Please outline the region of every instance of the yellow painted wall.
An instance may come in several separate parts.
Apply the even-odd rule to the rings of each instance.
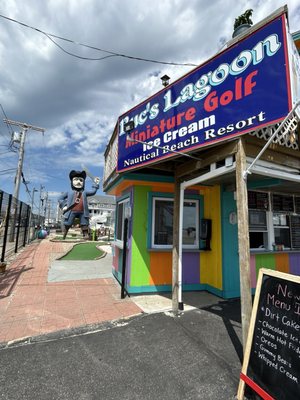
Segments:
[[[213,187],[201,189],[201,193],[204,197],[204,218],[212,219],[212,228],[211,251],[205,251],[200,254],[200,282],[203,284],[208,284],[221,290],[222,290],[222,255],[221,232],[221,216],[220,193],[220,188],[218,185]]]

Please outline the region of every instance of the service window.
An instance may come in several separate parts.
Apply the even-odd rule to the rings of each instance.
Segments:
[[[263,250],[268,248],[268,232],[267,219],[267,215],[266,211],[260,210],[249,210],[249,231],[250,249],[261,249]]]
[[[173,240],[173,201],[165,199],[154,199],[154,214],[153,241],[153,245],[160,246],[171,245]]]
[[[283,246],[286,248],[290,248],[291,246],[290,223],[290,217],[288,214],[278,213],[273,213],[273,220],[274,232],[275,244],[285,245]]]
[[[126,213],[125,211],[129,206],[129,199],[125,199],[125,200],[118,202],[116,208],[117,213],[116,220],[116,240],[119,241],[123,241],[124,222]]]
[[[173,243],[173,220],[174,204],[173,199],[155,197],[153,200],[153,206],[152,213],[153,217],[152,224],[152,234],[151,247],[156,248],[171,248]],[[199,200],[188,200],[184,202],[183,217],[183,248],[199,248]]]
[[[300,210],[300,198],[292,195],[288,195],[273,193],[272,194],[255,192],[250,191],[248,194],[249,218],[249,227],[250,249],[266,249],[271,250],[272,248],[276,250],[291,249],[296,249],[300,248],[300,224],[298,223],[300,219],[298,214]]]

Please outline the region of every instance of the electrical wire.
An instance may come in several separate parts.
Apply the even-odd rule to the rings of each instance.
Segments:
[[[32,209],[32,211],[34,207],[37,208],[38,208],[38,206],[33,200],[32,202],[33,198],[32,191],[31,193],[28,189],[27,191],[27,194],[29,198],[30,202],[32,205],[33,206]]]
[[[52,39],[50,35],[41,31],[41,33],[42,33],[52,42],[60,49],[65,53],[69,55],[80,59],[94,61],[98,61],[113,57],[115,57],[118,55],[114,54],[98,58],[93,58],[80,56],[70,52],[66,50],[56,42]]]
[[[10,173],[16,170],[14,169],[16,168],[9,168],[11,169],[2,170],[0,171],[0,175],[5,175]]]
[[[134,60],[154,63],[167,65],[195,67],[198,64],[186,63],[182,63],[168,62],[145,58],[132,56],[103,49],[93,46],[82,43],[66,38],[53,34],[45,32],[37,28],[26,24],[15,19],[0,14],[0,17],[7,20],[18,24],[25,27],[36,31],[46,36],[50,40],[59,48],[64,52],[69,55],[80,59],[94,61],[98,61],[106,59],[112,57],[120,57],[129,59]],[[83,57],[67,51],[61,46],[51,38],[54,38],[83,47],[85,47],[94,50],[104,52],[110,55],[104,57],[96,58]]]
[[[30,191],[28,187],[28,184],[29,182],[25,180],[25,178],[23,172],[21,172],[22,182],[25,186],[27,194],[29,194],[30,197]]]
[[[9,125],[7,121],[6,124],[6,125],[9,132],[9,134],[10,138],[13,133],[13,130],[10,124]],[[8,119],[3,107],[1,103],[0,105],[1,109],[6,120]]]
[[[14,132],[10,124],[6,121],[5,123],[7,127],[8,131],[9,139],[10,141],[8,145],[6,145],[10,150],[12,152],[17,152],[17,148],[14,146],[14,142],[13,137]],[[8,120],[7,116],[1,103],[0,106],[0,107],[4,116],[6,120]],[[2,154],[4,154],[3,152]]]
[[[33,198],[32,199],[32,194],[29,189],[28,186],[28,184],[29,182],[25,180],[25,178],[23,172],[21,174],[22,179],[22,183],[25,185],[25,189],[26,191],[30,202],[32,202]],[[37,208],[38,206],[33,201],[33,205]]]
[[[26,171],[26,175],[29,176],[29,180],[31,180],[31,178],[34,174],[32,172],[32,168],[31,161],[35,159],[36,159],[37,154],[36,150],[34,151],[31,144],[31,139],[30,135],[27,139],[26,146],[26,157],[24,157],[23,171],[27,170]],[[44,134],[43,137],[44,139]]]
[[[0,170],[0,172],[5,171],[9,169],[13,169],[16,170],[16,166],[15,168],[10,161],[11,161],[15,162],[9,158],[9,159],[6,157],[1,157],[1,165],[4,164],[7,168],[4,170]]]

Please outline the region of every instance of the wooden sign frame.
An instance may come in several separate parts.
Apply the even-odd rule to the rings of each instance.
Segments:
[[[281,279],[284,281],[288,281],[300,285],[300,277],[293,275],[281,272],[263,268],[260,268],[254,300],[250,322],[246,345],[244,352],[244,358],[241,372],[240,379],[237,396],[237,400],[244,400],[245,383],[246,384],[251,387],[256,393],[260,395],[262,399],[267,400],[276,400],[261,387],[255,382],[251,378],[247,373],[248,369],[251,352],[253,343],[253,339],[257,317],[258,306],[261,296],[263,280],[264,276],[268,276]],[[299,341],[300,344],[300,338]]]

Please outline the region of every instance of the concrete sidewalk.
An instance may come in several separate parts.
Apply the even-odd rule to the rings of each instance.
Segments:
[[[14,260],[10,262],[5,273],[0,275],[0,342],[8,342],[34,336],[80,326],[97,324],[102,322],[124,318],[140,314],[142,310],[129,297],[121,300],[119,285],[108,270],[108,264],[111,272],[111,255],[93,262],[93,272],[91,272],[91,264],[83,262],[70,264],[57,260],[64,254],[70,250],[74,244],[63,242],[53,242],[47,238],[27,246]]]
[[[73,247],[75,243],[61,242],[53,242],[46,238],[27,246],[9,265],[5,274],[0,275],[0,344],[53,332],[90,325],[96,325],[102,322],[116,320],[145,313],[149,314],[161,312],[168,312],[172,310],[171,293],[131,296],[121,300],[120,295],[121,290],[119,284],[112,275],[112,258],[110,246],[101,246],[106,253],[101,259],[90,261],[68,261],[59,259]],[[206,292],[183,293],[184,311],[205,307],[216,303],[220,300],[215,296]]]

